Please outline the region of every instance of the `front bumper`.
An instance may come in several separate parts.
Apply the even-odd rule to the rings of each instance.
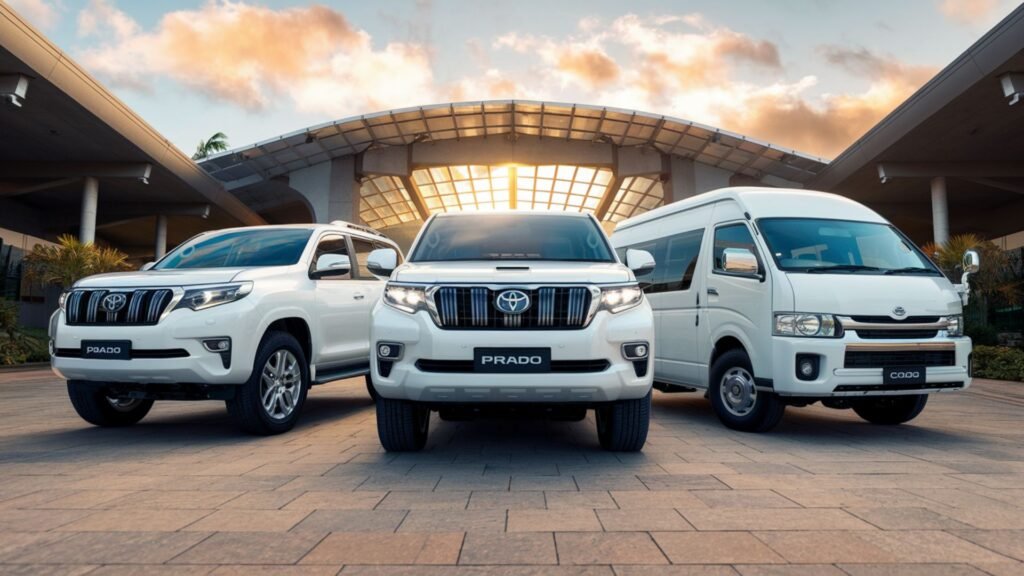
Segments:
[[[111,326],[67,325],[62,311],[58,310],[51,322],[51,365],[56,375],[69,380],[150,384],[200,384],[231,385],[245,383],[250,376],[259,339],[253,335],[258,334],[257,315],[252,313],[252,304],[244,300],[197,312],[185,308],[172,311],[156,325]],[[84,359],[53,354],[59,350],[81,350],[82,340],[130,340],[134,351],[184,351],[188,356],[163,358],[134,358],[127,360]],[[205,338],[231,337],[230,363],[227,368],[221,354],[208,351],[201,344]]]
[[[970,338],[937,338],[925,340],[861,340],[851,333],[840,339],[829,339],[773,337],[773,390],[781,395],[794,396],[827,397],[840,396],[847,397],[915,394],[941,392],[950,392],[965,389],[971,384],[970,361],[972,346]],[[860,346],[890,347],[893,351],[910,350],[917,344],[952,348],[955,353],[955,363],[950,366],[927,366],[926,371],[926,384],[922,388],[908,389],[887,389],[883,382],[883,371],[882,367],[862,368],[844,368],[846,352]],[[817,378],[809,381],[799,380],[796,375],[796,358],[798,354],[818,355],[820,364]],[[961,382],[962,386],[950,387]]]
[[[377,359],[371,362],[374,387],[385,398],[450,404],[523,403],[598,403],[641,398],[652,389],[653,371],[649,363],[645,375],[639,377],[633,363],[623,357],[622,344],[634,342],[646,342],[653,346],[653,314],[646,300],[640,306],[618,314],[599,312],[587,328],[576,330],[554,331],[503,330],[447,330],[439,328],[425,312],[410,315],[379,302],[374,309],[370,343],[386,342],[403,344],[402,358],[393,364],[387,377],[382,376]],[[476,347],[521,348],[551,347],[552,361],[573,360],[608,360],[608,368],[599,372],[572,373],[512,374],[437,372],[425,372],[416,367],[417,360],[443,360],[472,361]],[[647,362],[655,355],[651,348]]]

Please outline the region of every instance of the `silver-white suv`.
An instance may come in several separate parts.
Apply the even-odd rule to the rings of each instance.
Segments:
[[[198,235],[139,272],[98,275],[81,280],[64,295],[50,325],[52,367],[66,381],[73,407],[84,420],[102,426],[134,425],[147,414],[155,400],[222,399],[244,430],[259,434],[281,433],[295,425],[310,385],[369,373],[371,310],[384,288],[384,281],[366,268],[369,254],[378,248],[398,252],[395,243],[374,230],[341,222],[324,225],[267,226],[221,230]]]

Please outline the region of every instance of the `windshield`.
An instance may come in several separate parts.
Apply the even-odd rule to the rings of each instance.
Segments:
[[[813,273],[834,272],[845,273],[912,274],[941,275],[928,259],[907,239],[889,224],[823,219],[791,218],[758,219],[758,226],[778,267],[785,271]]]
[[[615,262],[614,256],[601,229],[592,219],[572,216],[533,215],[518,213],[435,218],[423,233],[410,260],[416,262],[481,260],[542,260],[596,262]]]
[[[180,269],[283,266],[297,263],[312,233],[312,229],[285,229],[274,229],[237,230],[200,236],[178,247],[153,267],[156,269]]]

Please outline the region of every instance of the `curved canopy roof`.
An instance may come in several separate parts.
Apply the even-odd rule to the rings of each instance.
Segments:
[[[388,111],[348,118],[308,128],[211,157],[200,165],[231,188],[271,178],[337,157],[356,154],[373,147],[411,144],[419,142],[514,134],[575,141],[611,143],[620,146],[646,146],[757,179],[772,176],[799,183],[807,182],[825,167],[827,160],[779,147],[741,135],[681,119],[635,111],[581,104],[512,100],[440,104]]]

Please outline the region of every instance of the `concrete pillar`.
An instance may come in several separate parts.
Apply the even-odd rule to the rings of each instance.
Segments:
[[[933,239],[936,244],[941,245],[947,242],[949,238],[949,228],[948,199],[946,181],[945,177],[936,177],[931,180],[931,193],[933,228]]]
[[[160,259],[166,254],[167,246],[167,225],[168,223],[166,215],[158,215],[156,218],[155,243],[154,252],[154,261]]]
[[[313,210],[316,223],[325,223],[335,220],[343,220],[355,223],[360,223],[358,210],[359,198],[359,185],[355,169],[355,157],[347,156],[341,158],[320,163],[309,167],[294,171],[289,174],[289,186],[304,196],[308,201]]]
[[[83,243],[93,243],[95,238],[99,187],[97,178],[91,177],[86,177],[84,182],[79,233],[79,240]]]
[[[695,163],[691,160],[671,155],[664,155],[663,160],[663,189],[666,204],[693,196],[699,193],[697,189]]]

